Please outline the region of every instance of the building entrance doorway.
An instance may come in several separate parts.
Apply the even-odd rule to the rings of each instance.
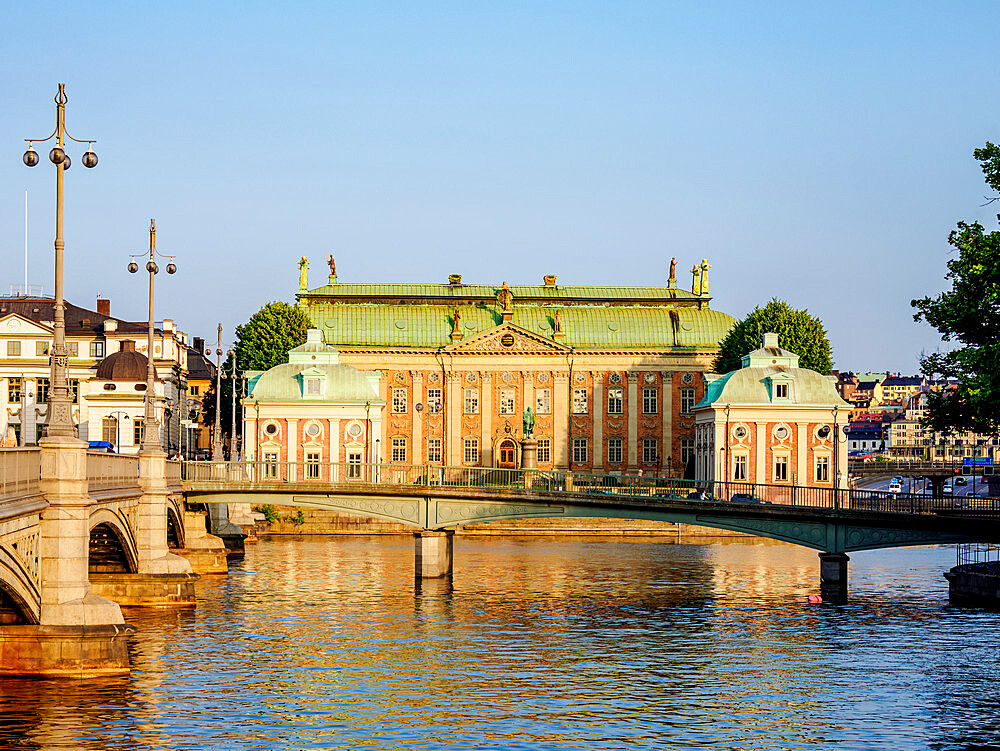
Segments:
[[[506,468],[513,469],[516,465],[516,444],[513,440],[505,439],[500,443],[499,450],[499,458],[497,466],[501,468]]]

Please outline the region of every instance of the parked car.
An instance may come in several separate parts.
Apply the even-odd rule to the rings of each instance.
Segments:
[[[770,504],[771,502],[756,497],[747,493],[736,493],[730,496],[730,502],[752,504]]]
[[[698,500],[714,500],[711,495],[704,491],[699,490],[689,493],[686,497],[687,499]]]

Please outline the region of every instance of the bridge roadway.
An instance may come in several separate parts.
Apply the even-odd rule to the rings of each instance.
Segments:
[[[872,491],[733,483],[703,483],[665,478],[452,467],[241,462],[237,463],[184,463],[182,484],[186,502],[211,505],[248,503],[306,507],[344,512],[398,522],[422,531],[443,531],[467,523],[538,517],[591,517],[654,520],[725,529],[797,544],[820,551],[822,580],[828,595],[846,594],[847,552],[914,545],[1000,541],[1000,499],[933,497]],[[451,536],[442,545],[440,573],[451,572]],[[421,557],[420,534],[416,554]],[[688,497],[701,490],[703,497]]]

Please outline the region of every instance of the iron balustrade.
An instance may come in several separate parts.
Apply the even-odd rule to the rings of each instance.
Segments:
[[[0,498],[9,498],[32,495],[39,492],[40,468],[40,448],[6,448],[0,450]]]
[[[239,462],[183,462],[183,479],[188,482],[261,487],[300,485],[314,492],[355,487],[360,491],[365,486],[474,488],[499,491],[516,490],[553,493],[571,496],[599,496],[610,502],[657,504],[678,500],[731,503],[741,505],[776,505],[820,509],[913,514],[936,514],[952,512],[1000,513],[1000,498],[935,496],[874,490],[735,482],[697,481],[647,475],[609,475],[566,471],[526,470],[486,467],[357,463],[243,461]]]

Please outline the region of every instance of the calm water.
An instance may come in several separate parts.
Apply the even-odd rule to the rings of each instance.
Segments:
[[[137,626],[131,678],[94,681],[0,681],[0,746],[35,749],[149,749],[464,748],[1000,749],[1000,697],[997,693],[1000,613],[947,608],[947,586],[941,574],[955,562],[951,548],[906,549],[853,554],[850,606],[808,606],[806,597],[817,590],[817,554],[790,546],[755,544],[680,545],[599,540],[517,538],[456,540],[454,582],[432,581],[414,590],[410,539],[298,538],[257,543],[227,579],[200,582],[198,608],[188,613],[129,611],[126,617]]]

